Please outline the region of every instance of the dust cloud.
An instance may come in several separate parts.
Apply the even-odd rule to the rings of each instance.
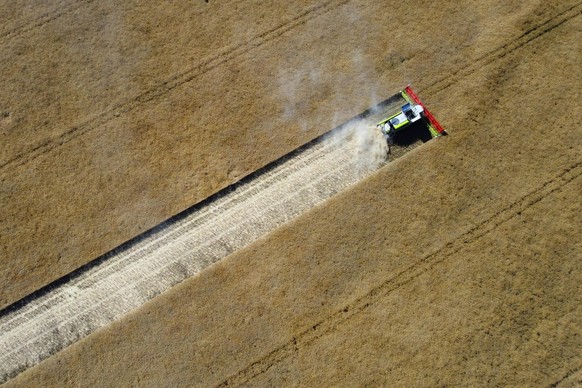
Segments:
[[[367,65],[367,61],[363,54],[357,50],[348,60],[352,62],[352,66],[358,69],[358,77],[354,80],[343,79],[342,75],[336,75],[334,80],[326,79],[325,73],[316,61],[308,59],[302,61],[291,70],[287,68],[280,68],[278,76],[278,87],[279,98],[282,104],[281,114],[283,119],[305,131],[309,129],[308,124],[303,118],[311,108],[306,101],[317,100],[316,95],[327,85],[340,85],[350,82],[365,85],[372,84],[368,81],[375,76],[372,69]],[[351,165],[356,168],[356,173],[362,178],[369,172],[378,168],[388,160],[388,147],[384,137],[371,121],[364,119],[353,120],[347,123],[342,124],[344,112],[336,110],[326,122],[330,124],[328,130],[336,129],[331,133],[334,143],[348,143],[352,156]],[[378,91],[373,88],[362,93],[369,94],[370,105],[375,105],[377,101]],[[337,102],[336,106],[341,106],[340,102],[343,98],[341,88],[334,88],[333,93]],[[311,96],[306,100],[305,95]]]
[[[355,151],[358,163],[365,166],[367,168],[376,169],[378,168],[387,161],[388,151],[387,143],[384,137],[378,129],[371,123],[365,120],[359,120],[354,125],[353,131],[356,139],[355,143],[356,147]]]
[[[373,171],[381,167],[388,160],[388,148],[387,143],[383,135],[377,129],[373,123],[365,119],[358,119],[346,124],[341,128],[332,133],[333,142],[340,146],[344,147],[350,154],[350,162],[354,169],[354,173],[361,179]]]

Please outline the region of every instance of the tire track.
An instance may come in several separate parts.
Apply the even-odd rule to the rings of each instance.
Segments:
[[[468,77],[483,67],[506,56],[507,55],[551,31],[582,13],[582,3],[579,3],[554,16],[542,23],[530,29],[516,39],[501,46],[494,50],[489,52],[467,65],[449,74],[420,91],[428,95],[438,93],[457,83],[460,77]]]
[[[215,217],[215,213],[220,211],[220,218],[222,219],[232,213],[232,209],[239,205],[242,199],[255,195],[266,189],[271,185],[285,179],[286,170],[304,167],[321,159],[329,149],[329,144],[315,144],[311,152],[305,155],[301,154],[281,166],[278,166],[264,175],[263,179],[252,185],[244,185],[236,189],[237,195],[225,196],[216,201],[211,201],[207,206],[203,206],[186,220],[190,228],[199,226]],[[101,260],[106,261],[118,255],[130,256],[138,252],[142,254],[150,254],[175,240],[184,236],[189,230],[183,227],[186,221],[180,220],[173,224],[173,229],[163,237],[153,239],[145,244],[135,244],[127,249],[115,250]],[[54,294],[50,297],[43,299],[43,304],[29,303],[23,307],[17,306],[20,310],[18,314],[8,319],[2,319],[6,314],[0,310],[0,321],[4,330],[11,330],[23,324],[28,320],[42,314],[44,304],[51,304],[58,300],[59,294]],[[131,262],[118,260],[114,265],[100,266],[91,271],[91,278],[109,276],[118,271],[125,269]],[[93,285],[87,273],[84,278],[89,278],[75,285],[83,290]],[[6,310],[11,311],[10,306]]]
[[[273,366],[291,356],[301,348],[309,345],[321,337],[337,329],[341,324],[375,304],[383,297],[411,282],[465,248],[468,244],[472,244],[512,219],[517,215],[541,201],[559,190],[582,175],[582,161],[578,161],[556,176],[487,219],[476,225],[434,252],[427,255],[415,263],[396,274],[346,306],[310,327],[242,370],[223,381],[217,386],[241,385],[266,372]]]
[[[576,385],[582,383],[582,375],[577,377],[576,375],[580,372],[582,372],[582,366],[578,366],[573,369],[569,370],[565,375],[550,385],[552,388],[561,386],[564,384],[566,384],[573,387],[574,386],[578,386]],[[568,380],[573,380],[576,379],[579,381],[570,381]]]
[[[183,225],[187,216],[190,227],[197,227],[208,221],[220,211],[222,217],[229,214],[232,209],[239,205],[242,199],[259,194],[270,186],[285,179],[289,170],[294,170],[320,161],[326,153],[330,151],[332,147],[337,147],[338,139],[334,142],[330,141],[329,136],[335,136],[341,138],[345,132],[353,123],[361,123],[369,121],[375,122],[377,117],[381,116],[399,106],[402,100],[397,94],[355,117],[350,121],[300,147],[276,161],[244,178],[235,184],[224,189],[196,205],[162,223],[151,230],[126,243],[59,280],[57,284],[48,286],[49,290],[42,289],[5,308],[0,311],[0,322],[5,329],[11,329],[40,314],[41,305],[36,305],[30,302],[38,299],[51,290],[77,277],[78,273],[87,274],[90,270],[92,277],[109,275],[113,272],[122,270],[124,265],[129,263],[120,261],[114,267],[108,266],[109,274],[100,265],[104,262],[120,254],[131,255],[139,250],[143,254],[149,254],[163,246],[184,235],[185,231],[180,229]],[[139,245],[134,240],[139,239],[144,240],[153,236],[166,228],[170,223],[174,229],[164,237],[155,239],[151,244]],[[16,310],[20,310],[18,314],[7,320],[5,317]],[[78,285],[82,288],[88,288],[93,284],[85,282]],[[51,304],[54,300],[43,298],[44,303]],[[235,190],[237,195],[228,195]],[[252,185],[247,183],[251,180],[255,180]],[[415,147],[407,147],[407,151]]]
[[[260,34],[245,43],[231,47],[219,54],[210,58],[194,67],[173,76],[156,87],[145,92],[131,99],[118,104],[112,108],[80,124],[69,129],[63,133],[48,139],[16,155],[10,159],[0,164],[0,173],[4,173],[9,169],[21,166],[52,150],[73,140],[77,137],[89,132],[136,108],[140,105],[146,103],[166,94],[178,87],[195,79],[229,61],[237,58],[275,39],[289,31],[304,24],[318,16],[322,15],[350,2],[352,0],[331,0],[327,2],[309,9],[290,20]],[[475,61],[475,65],[467,65],[423,89],[419,92],[430,94],[444,90],[457,82],[458,77],[470,75],[483,66],[504,56],[579,14],[582,3],[578,4],[556,15],[526,32],[518,40],[524,40],[519,46],[512,45],[515,40],[504,45],[486,54]],[[554,19],[559,23],[552,26]]]
[[[332,0],[310,8],[298,15],[256,36],[244,43],[232,46],[215,55],[180,73],[174,75],[159,85],[132,98],[117,104],[110,109],[80,124],[69,129],[61,134],[48,139],[14,156],[0,165],[0,171],[4,171],[21,166],[54,149],[73,140],[78,137],[105,124],[122,115],[132,111],[139,106],[163,96],[180,86],[190,82],[210,71],[274,40],[286,33],[304,24],[313,19],[349,2],[351,0]]]
[[[122,249],[113,252],[90,267],[54,286],[45,292],[31,297],[23,303],[0,312],[0,383],[12,377],[98,329],[111,323],[152,298],[224,257],[242,248],[370,174],[382,165],[381,161],[362,158],[363,147],[369,147],[370,143],[362,144],[360,131],[366,130],[369,136],[374,136],[379,147],[385,142],[372,125],[364,128],[354,121],[323,136],[285,157],[271,166],[179,218],[164,224],[156,231],[136,239]]]
[[[504,209],[477,225],[435,252],[430,254],[411,266],[398,273],[344,308],[325,318],[289,341],[247,367],[223,381],[217,386],[241,385],[264,373],[273,366],[294,354],[300,347],[308,345],[327,333],[334,330],[346,320],[364,310],[384,296],[409,283],[462,249],[465,244],[473,243],[526,209],[532,206],[582,175],[582,162],[578,161],[554,178],[546,182],[537,189],[514,202]],[[529,30],[516,41],[508,43],[478,59],[476,65],[469,65],[423,89],[425,93],[437,93],[444,90],[458,82],[458,77],[466,77],[474,73],[479,69],[505,56],[546,33],[551,31],[582,13],[582,3],[579,3],[534,28]]]
[[[19,26],[0,34],[0,41],[5,40],[24,35],[53,21],[59,18],[75,11],[95,1],[96,0],[81,0],[71,4],[69,1],[69,6],[60,7],[46,13],[25,24]]]

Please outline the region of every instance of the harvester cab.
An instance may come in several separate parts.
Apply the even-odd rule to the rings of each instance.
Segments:
[[[407,103],[401,106],[401,110],[378,123],[377,126],[387,139],[387,140],[391,145],[393,143],[394,135],[411,124],[421,119],[424,109],[421,105],[411,103]]]

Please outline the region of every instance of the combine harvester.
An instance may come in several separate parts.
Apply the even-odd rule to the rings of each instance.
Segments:
[[[391,112],[383,119],[377,123],[377,127],[386,138],[390,153],[393,145],[399,142],[404,143],[408,141],[399,138],[405,137],[409,141],[419,139],[424,142],[429,140],[447,134],[440,124],[408,85],[406,88],[391,98],[385,101],[382,111],[385,114]]]
[[[408,88],[313,140],[197,204],[27,297],[0,311],[0,384],[62,349],[120,318],[157,295],[203,270],[210,265],[241,249],[376,171],[388,160],[395,159],[423,142],[446,133],[414,93]],[[392,149],[388,156],[380,134],[375,131],[375,122],[386,136]],[[374,142],[362,142],[361,131],[373,136]],[[381,158],[369,158],[375,150],[381,150]]]

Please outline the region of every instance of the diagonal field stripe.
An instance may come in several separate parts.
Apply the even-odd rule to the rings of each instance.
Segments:
[[[230,46],[196,64],[195,66],[174,74],[153,88],[124,101],[118,103],[112,107],[59,134],[34,145],[8,159],[0,163],[0,172],[21,166],[54,149],[73,140],[79,136],[98,128],[118,117],[132,111],[142,104],[155,100],[176,88],[192,81],[212,70],[230,61],[238,58],[278,38],[284,34],[304,24],[313,19],[349,2],[351,0],[331,0],[309,8],[302,13],[298,14],[273,28],[263,32],[240,44]]]
[[[409,267],[398,273],[372,289],[355,301],[323,319],[238,372],[221,381],[220,386],[242,385],[264,373],[273,366],[291,356],[301,347],[309,344],[335,329],[351,317],[367,309],[382,297],[409,283],[464,248],[466,244],[476,241],[511,219],[521,212],[556,192],[582,175],[582,161],[578,160],[556,176],[487,219],[469,229],[434,252],[423,257]],[[500,59],[569,21],[582,14],[582,3],[579,3],[527,32],[515,41],[508,43],[480,58],[476,62],[457,71],[454,76],[448,76],[423,89],[427,93],[436,93],[445,90],[458,82],[460,78],[469,76],[481,68]]]
[[[383,140],[376,131],[354,121],[312,142],[270,167],[219,195],[183,217],[167,223],[122,249],[113,252],[93,266],[20,304],[0,312],[0,382],[5,381],[103,326],[108,324],[157,295],[231,253],[244,247],[288,221],[370,174],[383,164],[384,160],[371,160],[361,155],[361,134],[366,133],[378,137],[376,145],[382,148]]]
[[[582,14],[582,3],[578,3],[556,14],[542,23],[530,29],[517,38],[500,46],[480,57],[474,60],[469,64],[458,69],[448,74],[444,77],[434,82],[419,92],[431,95],[443,91],[458,82],[459,78],[469,76],[485,66],[500,59],[558,27],[572,19]]]
[[[465,248],[469,244],[477,241],[516,216],[562,188],[582,176],[582,161],[578,161],[553,178],[543,184],[528,194],[518,199],[492,216],[473,227],[435,251],[423,257],[410,266],[397,273],[362,296],[305,330],[240,371],[221,382],[218,386],[237,386],[247,383],[297,352],[301,348],[307,346],[327,334],[335,330],[338,326],[377,303],[380,299],[414,280]]]
[[[66,2],[64,6],[55,8],[52,10],[44,13],[24,23],[4,32],[0,33],[0,42],[16,37],[21,36],[41,27],[81,8],[95,1],[96,0],[83,0],[76,2]]]

